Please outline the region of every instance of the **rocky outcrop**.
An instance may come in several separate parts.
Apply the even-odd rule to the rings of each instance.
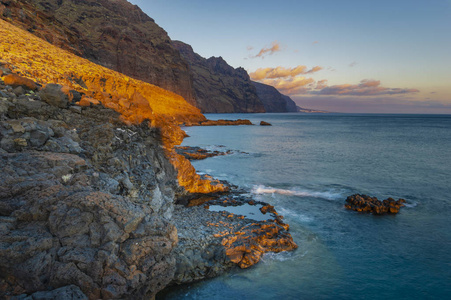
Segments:
[[[93,62],[132,77],[158,86],[182,96],[190,103],[194,104],[194,92],[191,76],[188,70],[188,65],[173,46],[166,32],[161,28],[137,6],[132,4],[125,0],[86,0],[82,1],[64,0],[50,0],[46,1],[32,0],[2,0],[0,4],[0,18],[12,23],[57,46],[88,59]]]
[[[181,155],[182,155],[189,160],[202,160],[210,157],[221,156],[227,155],[232,153],[232,151],[228,150],[224,152],[216,150],[212,151],[198,147],[182,146],[178,146],[180,147],[176,147],[176,152]]]
[[[223,212],[217,213],[200,206],[184,208],[177,205],[174,212],[174,222],[178,229],[179,243],[174,251],[176,255],[176,270],[172,284],[188,283],[202,279],[216,276],[238,265],[241,268],[247,268],[257,263],[261,258],[263,254],[270,251],[274,252],[289,251],[297,248],[288,231],[288,226],[275,220],[258,222],[239,215],[228,213],[225,207]],[[190,218],[183,217],[188,213]]]
[[[296,104],[291,98],[282,94],[275,88],[271,86],[258,82],[252,81],[252,83],[256,88],[257,94],[263,104],[265,108],[266,112],[297,112]]]
[[[255,89],[246,71],[241,68],[233,69],[225,60],[220,57],[213,57],[206,59],[194,52],[191,46],[179,41],[173,41],[173,45],[179,50],[181,54],[188,62],[193,79],[194,86],[196,97],[196,105],[203,113],[237,113],[241,112],[248,113],[265,112],[264,106],[258,97]]]
[[[398,199],[397,201],[392,198],[388,198],[382,201],[379,200],[375,197],[371,197],[367,195],[353,194],[355,195],[348,196],[346,200],[345,208],[356,211],[360,212],[371,213],[376,215],[391,214],[397,214],[406,201],[403,199]]]
[[[187,126],[229,126],[248,125],[252,125],[254,124],[250,121],[246,119],[228,120],[221,119],[217,120],[207,120],[196,122],[192,122],[189,124],[184,124]]]
[[[261,121],[260,124],[260,126],[271,126],[273,125],[265,121]]]
[[[100,106],[88,107],[68,106],[63,108],[56,102],[47,103],[29,89],[19,96],[12,93],[12,87],[4,87],[0,101],[0,159],[2,167],[0,179],[0,294],[2,298],[12,295],[37,293],[32,298],[70,296],[82,297],[84,293],[89,299],[108,298],[137,298],[152,297],[172,280],[175,270],[175,258],[172,251],[177,242],[177,232],[173,224],[169,222],[173,212],[174,192],[177,188],[176,172],[165,156],[158,130],[147,125],[129,126],[120,120],[120,114]],[[50,292],[39,292],[49,288],[63,288]],[[54,85],[51,90],[58,96],[58,91]]]

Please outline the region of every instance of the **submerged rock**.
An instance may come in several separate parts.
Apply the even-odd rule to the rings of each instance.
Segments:
[[[397,214],[406,201],[404,199],[394,200],[393,198],[389,198],[382,201],[379,200],[375,197],[371,197],[367,195],[355,194],[354,195],[348,196],[346,200],[345,208],[360,212],[372,213],[377,215],[390,214]]]
[[[215,150],[216,151],[211,151],[198,147],[180,146],[175,148],[177,153],[182,155],[189,160],[202,160],[211,157],[227,155],[232,153],[231,149],[224,152],[223,152]]]
[[[228,120],[221,119],[217,120],[208,120],[202,121],[195,123],[191,123],[185,125],[187,126],[227,126],[246,125],[253,125],[251,121],[244,119],[232,120]]]

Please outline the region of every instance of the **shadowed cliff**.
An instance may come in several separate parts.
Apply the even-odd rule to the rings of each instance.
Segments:
[[[161,28],[137,6],[123,0],[85,0],[81,1],[61,0],[49,0],[45,1],[31,0],[0,0],[0,17],[13,24],[27,30],[37,36],[61,48],[88,59],[93,62],[140,80],[151,83],[182,96],[191,104],[195,104],[193,87],[187,64],[176,49],[172,45],[166,32]]]
[[[235,69],[229,65],[220,57],[213,57],[206,59],[194,52],[191,46],[179,41],[173,41],[173,44],[187,61],[190,66],[192,76],[196,95],[196,106],[200,108],[202,112],[207,113],[252,113],[265,112],[265,109],[257,94],[255,87],[253,86],[248,74],[244,69],[240,68]]]
[[[295,102],[289,97],[280,93],[277,89],[271,86],[253,81],[252,80],[252,84],[256,87],[257,94],[263,104],[265,108],[266,112],[297,112],[297,108]]]

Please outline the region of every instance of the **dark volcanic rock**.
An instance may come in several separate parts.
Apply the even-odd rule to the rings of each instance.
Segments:
[[[91,299],[106,298],[151,298],[172,280],[175,270],[175,258],[172,251],[177,242],[177,232],[170,220],[173,210],[174,192],[177,188],[175,171],[163,152],[158,131],[145,124],[138,126],[127,126],[120,121],[118,113],[100,106],[76,110],[62,109],[30,96],[15,98],[0,97],[0,255],[0,298],[23,294],[33,294],[30,299],[57,299],[84,298],[83,293]],[[50,292],[39,292],[55,289]]]
[[[41,1],[37,0],[18,0],[14,1],[0,1],[0,18],[12,23],[29,31],[53,44],[108,68],[118,71],[134,78],[148,82],[181,95],[191,104],[195,104],[193,86],[187,63],[182,59],[178,50],[173,47],[167,33],[161,28],[137,6],[132,4],[125,0],[86,0],[82,1],[60,0]]]
[[[297,108],[295,102],[289,97],[280,93],[277,89],[271,86],[264,84],[252,81],[252,83],[256,88],[257,94],[263,104],[265,108],[266,112],[297,112]]]
[[[51,105],[56,106],[60,108],[67,108],[69,105],[70,100],[69,97],[71,96],[68,92],[68,88],[64,89],[62,85],[56,84],[47,84],[44,88],[40,90],[39,95],[43,101],[44,101]]]
[[[248,113],[265,112],[265,109],[257,94],[256,90],[251,81],[248,74],[244,69],[240,68],[235,69],[229,65],[220,57],[213,57],[206,59],[195,53],[191,46],[179,41],[173,41],[173,45],[177,48],[190,65],[190,69],[193,79],[196,96],[197,107],[203,112],[208,113],[236,113],[241,112]]]
[[[260,126],[271,126],[273,125],[265,121],[261,121],[260,124]]]
[[[177,153],[182,155],[186,158],[190,160],[202,160],[211,157],[227,155],[233,152],[230,150],[223,152],[215,150],[216,151],[211,151],[198,147],[180,146],[175,148]]]
[[[191,122],[190,124],[186,124],[186,126],[228,126],[247,125],[252,125],[254,124],[250,121],[246,119],[230,120],[218,119],[220,120],[207,120],[196,123]]]
[[[178,229],[179,243],[175,249],[176,257],[176,269],[173,284],[189,283],[197,280],[216,276],[236,266],[247,268],[257,263],[265,252],[271,251],[276,252],[293,250],[297,248],[288,231],[288,226],[276,220],[259,222],[226,212],[216,213],[199,206],[185,208],[177,205],[174,212],[174,221]],[[191,218],[186,218],[183,214],[189,214]]]
[[[371,197],[367,195],[355,194],[347,197],[345,207],[352,210],[360,212],[372,213],[377,215],[388,214],[397,214],[406,201],[404,199],[394,200],[393,198],[389,198],[382,201],[379,200],[375,197]]]

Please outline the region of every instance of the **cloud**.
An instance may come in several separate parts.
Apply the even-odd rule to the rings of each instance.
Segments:
[[[353,67],[357,65],[358,63],[354,61],[355,62],[350,63],[349,66],[349,67]]]
[[[264,48],[260,50],[258,54],[254,56],[250,56],[253,58],[261,57],[262,59],[267,55],[271,55],[282,50],[280,45],[277,41],[273,41],[275,42],[272,42],[271,47]]]
[[[314,45],[319,43],[319,41],[315,41],[311,44]]]
[[[250,51],[254,49],[254,47],[252,46],[247,46],[247,50]]]
[[[289,79],[284,78],[270,79],[265,79],[260,82],[274,87],[283,94],[294,95],[301,94],[305,94],[312,89],[315,79],[298,76],[297,77],[287,78]]]
[[[316,72],[317,72],[323,69],[323,68],[319,66],[316,66],[314,67],[310,70],[305,73],[306,74],[310,74]]]
[[[312,69],[308,70],[307,66],[301,65],[291,68],[287,68],[279,66],[275,68],[260,68],[253,72],[249,74],[251,79],[259,81],[266,79],[275,79],[280,78],[295,77],[302,74],[310,74],[322,70],[322,67],[318,66],[313,67]]]
[[[374,80],[362,80],[359,84],[355,85],[347,84],[337,85],[325,87],[319,90],[315,91],[310,91],[309,94],[324,95],[336,95],[359,96],[371,96],[390,95],[403,94],[416,93],[420,91],[416,89],[387,88],[380,86],[380,81]]]
[[[328,80],[319,80],[321,81],[317,81],[317,83],[315,89],[323,89],[327,87],[327,84]]]

